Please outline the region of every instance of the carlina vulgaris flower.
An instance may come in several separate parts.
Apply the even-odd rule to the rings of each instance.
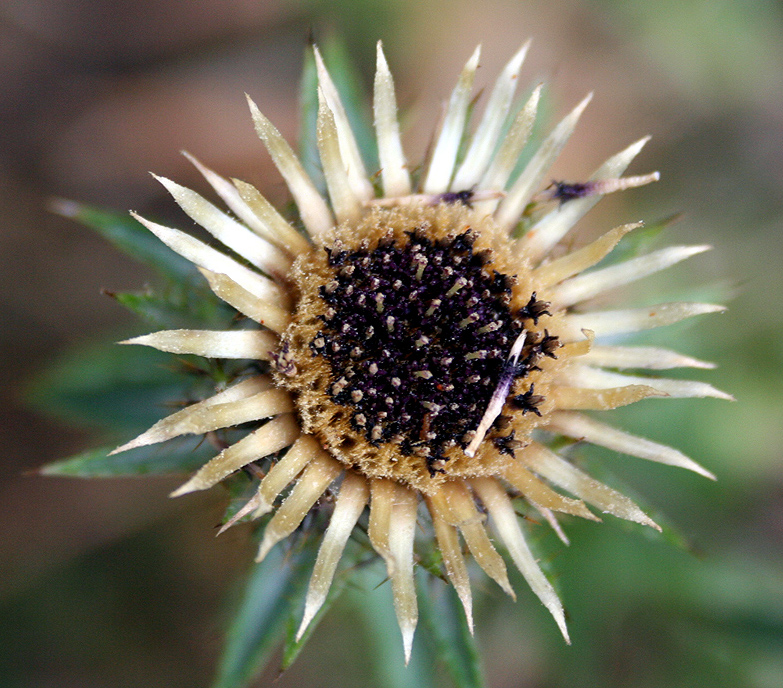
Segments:
[[[614,409],[653,396],[731,398],[706,383],[625,373],[713,365],[669,350],[604,342],[724,308],[712,304],[675,302],[651,307],[595,311],[584,305],[593,297],[651,274],[706,250],[707,246],[674,246],[592,270],[637,223],[617,227],[584,247],[564,253],[560,241],[602,195],[658,180],[658,174],[621,177],[648,139],[643,138],[605,161],[587,182],[546,184],[546,173],[570,137],[591,97],[587,95],[542,141],[517,177],[514,172],[532,129],[542,88],[538,86],[519,110],[511,110],[526,43],[501,71],[473,134],[465,132],[480,49],[469,58],[450,97],[428,162],[415,183],[401,145],[394,84],[379,42],[373,101],[380,171],[369,175],[336,88],[316,47],[318,86],[317,145],[328,194],[327,202],[279,132],[248,97],[255,128],[294,197],[300,221],[291,224],[251,184],[222,177],[187,155],[233,213],[233,217],[193,191],[158,177],[184,211],[237,257],[216,249],[183,232],[135,216],[167,245],[199,267],[214,293],[246,318],[241,327],[225,331],[167,330],[125,341],[169,352],[252,362],[248,372],[217,393],[166,418],[117,451],[250,423],[253,430],[202,466],[173,496],[210,488],[240,469],[270,460],[253,496],[223,527],[273,512],[263,534],[258,560],[295,531],[326,492],[334,494],[334,507],[315,562],[299,632],[300,637],[325,600],[345,546],[359,520],[366,517],[369,540],[387,566],[407,663],[418,616],[414,577],[416,535],[439,549],[446,578],[454,585],[472,631],[472,599],[465,552],[512,598],[505,562],[488,535],[487,523],[568,640],[562,603],[528,547],[514,504],[522,498],[568,542],[555,513],[600,520],[588,507],[658,529],[633,501],[584,473],[546,444],[547,436],[570,438],[715,477],[677,450],[605,425],[582,411]]]

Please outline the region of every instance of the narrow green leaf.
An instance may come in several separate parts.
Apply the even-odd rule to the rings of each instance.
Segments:
[[[374,564],[360,568],[356,573],[357,587],[347,590],[354,612],[362,621],[366,638],[367,652],[374,668],[374,680],[367,683],[378,688],[425,688],[438,685],[436,678],[436,668],[431,659],[430,649],[422,647],[418,631],[414,641],[410,664],[405,665],[402,639],[393,604],[392,588],[382,561],[379,557]]]
[[[175,289],[163,293],[149,289],[141,292],[105,292],[111,297],[143,319],[156,327],[163,328],[200,328],[218,326],[226,327],[234,316],[234,312],[210,292],[202,291],[195,293],[185,290],[185,293],[177,294]]]
[[[666,514],[652,504],[647,497],[632,487],[609,468],[609,462],[605,460],[595,460],[592,455],[604,453],[604,450],[592,448],[578,452],[587,467],[587,472],[594,478],[603,482],[635,502],[643,512],[662,528],[660,533],[648,527],[641,527],[637,524],[617,519],[619,527],[634,531],[640,531],[648,538],[655,540],[661,538],[671,546],[695,556],[701,555],[691,538],[679,527],[668,518]]]
[[[39,471],[41,475],[90,478],[152,475],[174,473],[188,473],[200,467],[216,453],[213,447],[200,442],[200,438],[189,437],[185,439],[176,439],[164,444],[138,448],[112,456],[108,455],[117,445],[99,447],[56,462],[43,467]]]
[[[341,561],[342,570],[337,572],[325,601],[305,631],[301,639],[297,642],[295,638],[301,619],[301,613],[299,609],[297,614],[289,621],[281,666],[281,671],[287,670],[297,658],[323,617],[331,608],[343,592],[353,573],[353,568],[361,556],[364,550],[350,541]]]
[[[473,119],[476,114],[476,109],[484,94],[483,90],[473,95],[468,104],[465,119],[465,123],[455,159],[454,171],[458,170],[462,164],[469,149],[472,140],[473,124]]]
[[[308,44],[305,49],[299,96],[300,108],[299,151],[301,161],[305,170],[316,186],[321,194],[326,195],[326,185],[321,166],[317,143],[317,120],[318,108],[317,85],[317,70],[312,46]]]
[[[509,178],[506,188],[510,188],[518,178],[523,171],[551,128],[553,123],[554,106],[550,90],[545,87],[541,93],[537,114],[528,140]],[[533,88],[529,88],[521,97],[517,99],[505,123],[503,134],[499,139],[498,146],[500,146],[513,121],[532,93]]]
[[[150,266],[166,278],[179,283],[201,283],[201,278],[195,267],[187,260],[176,253],[164,244],[141,224],[126,213],[119,213],[64,199],[53,199],[50,203],[51,210],[59,214],[77,221],[95,230],[120,250],[138,261]]]
[[[379,167],[376,141],[369,110],[370,99],[365,88],[360,74],[344,41],[336,35],[329,35],[321,47],[325,64],[339,93],[364,162],[370,175]]]
[[[281,546],[275,547],[260,564],[255,565],[251,571],[244,595],[227,635],[226,643],[213,688],[242,688],[248,685],[264,668],[273,652],[285,636],[288,622],[294,611],[300,609],[315,556],[314,551],[315,543],[307,542],[300,550],[288,552]]]
[[[679,221],[682,217],[682,213],[678,213],[650,222],[645,222],[644,226],[640,227],[625,235],[616,248],[609,253],[596,267],[605,267],[628,260],[649,252],[663,230]]]
[[[182,310],[153,292],[105,292],[109,296],[144,320],[157,327],[184,328],[188,326],[188,320]]]
[[[177,369],[177,359],[148,347],[124,346],[103,342],[66,355],[36,378],[27,390],[28,401],[37,408],[68,421],[94,427],[114,428],[126,435],[145,429],[172,410],[171,403],[191,400],[194,384],[201,382],[199,378],[183,375]]]
[[[229,501],[221,519],[221,524],[227,523],[253,496],[257,491],[259,483],[258,479],[252,478],[244,471],[240,471],[224,479],[221,484],[226,488],[229,496]],[[252,513],[240,519],[239,523],[249,522],[252,518]]]
[[[422,622],[422,631],[426,633],[435,650],[435,654],[444,664],[455,685],[459,688],[484,688],[485,684],[479,651],[475,639],[470,633],[464,611],[457,595],[452,586],[444,584],[419,569],[417,577],[417,584]]]

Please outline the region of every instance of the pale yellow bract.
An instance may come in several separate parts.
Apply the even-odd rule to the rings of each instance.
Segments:
[[[252,185],[220,176],[189,156],[234,215],[229,215],[193,191],[165,179],[160,180],[185,212],[246,264],[180,231],[138,218],[166,244],[199,267],[216,294],[259,327],[225,332],[181,330],[159,332],[125,341],[175,353],[270,362],[269,372],[241,379],[214,396],[175,413],[117,451],[251,422],[256,428],[212,459],[174,494],[207,489],[248,464],[281,453],[258,485],[257,492],[229,523],[274,512],[265,529],[258,559],[295,530],[326,490],[335,492],[334,508],[315,563],[299,636],[324,602],[346,542],[367,506],[369,541],[387,565],[407,661],[418,616],[414,583],[415,537],[434,537],[472,629],[472,602],[464,546],[479,566],[513,597],[504,561],[489,538],[487,523],[568,640],[563,607],[525,541],[513,500],[522,497],[567,541],[554,512],[600,520],[586,507],[657,528],[631,500],[592,478],[546,446],[536,433],[541,430],[714,477],[679,451],[613,428],[581,412],[616,408],[652,396],[730,398],[706,383],[627,374],[619,371],[713,366],[670,350],[606,343],[606,338],[665,325],[723,307],[699,303],[669,303],[650,308],[592,311],[583,304],[597,295],[670,266],[708,247],[675,246],[589,272],[635,225],[624,225],[570,254],[552,250],[603,194],[654,181],[658,176],[621,177],[648,139],[637,141],[602,164],[583,188],[567,197],[546,190],[548,170],[572,134],[590,96],[578,104],[539,145],[518,177],[512,175],[535,120],[541,87],[535,89],[507,126],[526,44],[514,55],[498,78],[473,133],[464,131],[480,50],[471,55],[448,102],[443,123],[419,183],[414,185],[400,139],[394,84],[379,43],[373,107],[380,164],[380,193],[371,182],[377,172],[366,168],[337,91],[316,48],[319,107],[317,141],[329,200],[316,188],[287,142],[251,101],[253,124],[294,197],[304,231],[286,221]],[[372,248],[385,238],[403,244],[409,227],[436,241],[471,230],[477,249],[486,252],[485,273],[495,270],[510,279],[509,313],[521,313],[532,293],[548,308],[534,320],[528,316],[513,346],[507,342],[503,371],[514,371],[522,351],[536,365],[510,382],[501,377],[478,425],[445,445],[448,451],[433,461],[425,438],[385,438],[383,426],[368,428],[333,398],[349,383],[326,360],[313,353],[327,307],[320,295],[335,275],[324,249]],[[529,348],[549,336],[553,355],[536,357]],[[504,446],[497,442],[500,420],[514,431]],[[522,238],[514,238],[523,213],[533,222]],[[526,394],[528,408],[513,405],[513,397]],[[411,280],[421,278],[424,263],[412,267]],[[402,451],[400,441],[416,444],[416,451]],[[449,297],[463,285],[456,283],[443,296]],[[382,295],[376,300],[379,314],[384,308]]]

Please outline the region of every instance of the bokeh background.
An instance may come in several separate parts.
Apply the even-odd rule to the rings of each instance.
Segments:
[[[641,284],[630,294],[641,303],[682,296],[729,301],[730,313],[664,331],[656,340],[721,365],[696,375],[737,396],[736,404],[712,400],[646,401],[622,412],[625,427],[679,447],[719,476],[718,482],[607,453],[601,465],[683,536],[678,544],[611,519],[602,525],[572,523],[568,549],[532,531],[552,567],[570,617],[573,646],[564,647],[551,620],[522,584],[516,605],[483,584],[478,636],[490,685],[496,688],[566,686],[779,688],[783,683],[783,458],[781,448],[783,329],[781,251],[783,244],[783,4],[777,0],[552,1],[326,0],[8,0],[0,4],[0,333],[3,388],[0,415],[0,685],[17,687],[208,687],[254,543],[243,527],[213,538],[224,504],[219,490],[172,502],[165,497],[179,478],[85,481],[35,476],[35,468],[106,439],[97,429],[41,414],[30,388],[35,375],[79,347],[109,342],[145,328],[100,290],[134,289],[155,278],[87,229],[46,211],[49,197],[67,197],[186,225],[147,170],[205,189],[178,151],[187,148],[219,172],[253,181],[272,199],[285,200],[283,185],[253,132],[243,95],[246,90],[290,140],[296,138],[298,81],[307,36],[341,35],[361,66],[365,86],[371,86],[375,40],[382,38],[398,87],[410,160],[424,151],[438,107],[475,44],[484,44],[479,83],[486,86],[509,55],[528,37],[535,39],[522,76],[524,88],[546,80],[548,116],[560,116],[590,90],[597,94],[557,167],[559,177],[581,179],[609,155],[649,132],[654,137],[630,172],[662,171],[660,184],[606,200],[583,222],[584,238],[622,222],[684,214],[658,241],[715,244],[715,251]],[[406,685],[405,673],[373,663],[363,599],[386,593],[352,588],[277,686]],[[274,666],[258,682],[267,686],[275,677]]]

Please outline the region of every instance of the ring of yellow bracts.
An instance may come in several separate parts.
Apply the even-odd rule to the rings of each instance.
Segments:
[[[475,215],[491,218],[520,265],[530,265],[530,283],[550,307],[557,337],[574,351],[550,379],[547,409],[539,429],[713,477],[709,472],[675,449],[617,430],[581,412],[616,408],[651,396],[731,398],[705,383],[629,374],[616,370],[660,370],[682,367],[709,368],[713,365],[666,349],[603,343],[609,338],[663,326],[700,314],[724,310],[720,305],[680,302],[620,310],[575,310],[577,305],[706,250],[707,246],[673,246],[603,268],[593,269],[635,225],[624,225],[569,254],[556,249],[565,235],[604,194],[655,181],[659,176],[621,177],[648,139],[639,140],[604,162],[586,183],[547,191],[547,172],[575,129],[590,96],[586,97],[544,138],[518,176],[512,177],[533,125],[542,88],[537,86],[520,108],[513,108],[515,89],[528,44],[513,56],[497,79],[473,133],[465,134],[479,49],[468,60],[449,99],[429,160],[415,188],[401,143],[393,81],[379,43],[373,105],[380,166],[380,195],[371,182],[376,170],[367,171],[339,95],[316,48],[319,106],[317,140],[329,200],[324,198],[278,131],[249,100],[254,126],[294,197],[302,225],[293,226],[249,183],[224,178],[188,156],[233,214],[226,213],[198,194],[167,179],[158,178],[185,212],[244,262],[177,230],[137,218],[168,246],[197,265],[217,296],[260,326],[255,329],[220,331],[175,330],[158,332],[123,342],[150,346],[163,351],[208,357],[271,361],[282,332],[290,326],[296,303],[287,275],[298,256],[323,249],[324,239],[335,225],[356,222],[377,207],[436,204],[440,200],[470,200]],[[267,456],[281,455],[262,479],[255,494],[223,529],[249,515],[255,518],[274,511],[264,533],[257,560],[294,531],[325,491],[336,491],[333,513],[323,537],[308,590],[300,637],[325,600],[344,547],[367,506],[371,544],[386,562],[407,660],[418,618],[414,576],[416,523],[431,521],[423,530],[434,533],[447,576],[457,590],[472,630],[472,602],[464,546],[479,566],[513,598],[505,564],[488,535],[488,524],[568,640],[562,605],[528,547],[512,501],[520,495],[567,541],[555,512],[599,520],[585,505],[621,518],[657,527],[631,500],[590,477],[533,437],[524,440],[496,475],[445,481],[429,493],[389,479],[368,478],[352,468],[350,458],[330,455],[315,436],[302,433],[295,398],[266,373],[243,380],[164,419],[117,452],[192,433],[197,435],[250,422],[258,428],[218,454],[172,495],[176,496],[212,487],[232,473]],[[522,215],[534,218],[525,235],[515,238]]]

